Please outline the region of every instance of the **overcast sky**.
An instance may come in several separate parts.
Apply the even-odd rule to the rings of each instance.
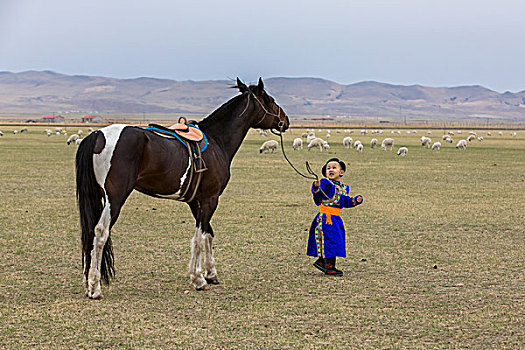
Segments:
[[[344,84],[370,80],[403,85],[418,84],[429,86],[481,85],[500,92],[525,90],[525,0],[389,0],[344,0],[340,1],[280,0],[251,1],[247,0],[193,1],[163,0],[94,0],[84,1],[62,0],[0,0],[0,71],[50,70],[66,74],[98,75],[125,78],[145,76],[181,80],[225,79],[239,77],[249,82],[260,77],[320,77]]]

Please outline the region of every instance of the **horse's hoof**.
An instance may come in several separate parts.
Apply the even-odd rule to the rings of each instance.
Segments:
[[[200,287],[196,287],[197,292],[198,291],[202,291],[209,290],[209,288],[210,288],[208,284],[206,284]]]
[[[212,284],[215,285],[220,284],[220,283],[217,277],[212,277],[214,278],[205,278],[205,279],[208,284]]]

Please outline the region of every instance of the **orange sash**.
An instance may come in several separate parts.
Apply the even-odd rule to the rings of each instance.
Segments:
[[[328,225],[332,225],[332,222],[331,215],[340,216],[342,209],[334,207],[324,206],[326,205],[321,205],[320,208],[320,212],[326,215],[326,222]]]

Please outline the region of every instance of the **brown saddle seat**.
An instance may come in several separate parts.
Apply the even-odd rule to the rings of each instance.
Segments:
[[[168,128],[181,137],[189,141],[192,141],[199,142],[203,140],[203,133],[197,128],[187,124],[179,123],[175,123]]]
[[[196,142],[200,142],[205,138],[201,130],[188,123],[185,117],[180,117],[179,122],[168,127],[156,124],[149,124],[149,129],[153,129],[154,132],[162,134],[168,137],[173,137],[176,135],[183,139],[187,141]]]

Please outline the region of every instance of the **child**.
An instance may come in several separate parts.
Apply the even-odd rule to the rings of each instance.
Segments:
[[[345,242],[345,229],[343,221],[340,216],[341,208],[347,208],[354,207],[362,203],[363,199],[361,195],[349,197],[350,187],[341,182],[341,178],[344,174],[346,169],[345,163],[337,158],[330,158],[322,169],[322,173],[326,178],[314,182],[311,190],[313,194],[313,198],[316,205],[320,206],[320,213],[317,214],[312,223],[310,229],[307,250],[307,255],[317,257],[318,258],[313,265],[322,271],[327,275],[336,276],[342,276],[343,272],[335,268],[336,257],[346,257]]]

